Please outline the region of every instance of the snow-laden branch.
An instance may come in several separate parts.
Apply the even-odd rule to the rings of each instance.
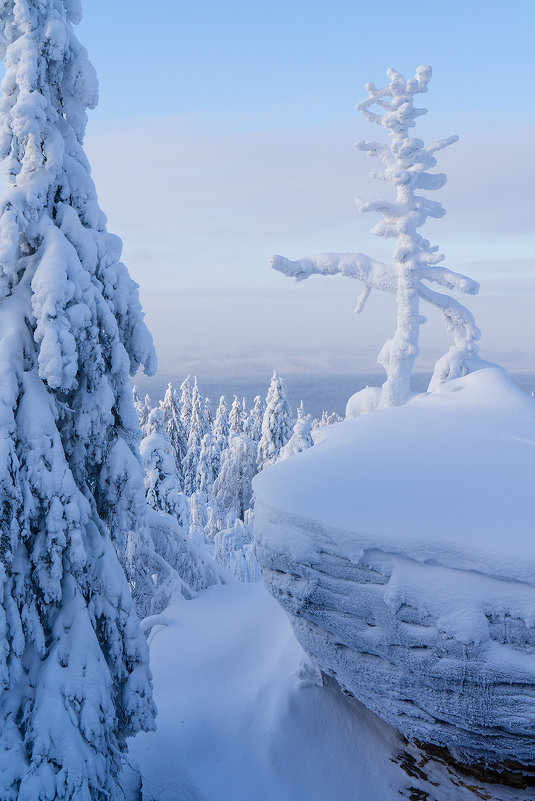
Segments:
[[[440,266],[431,266],[420,270],[414,284],[419,297],[439,309],[443,315],[449,330],[453,332],[455,340],[455,347],[439,361],[440,368],[435,371],[435,377],[442,376],[438,383],[461,374],[467,360],[477,355],[480,332],[470,311],[454,298],[431,289],[422,281],[429,281],[466,294],[476,294],[479,289],[479,284],[466,276]],[[323,254],[292,261],[280,255],[274,256],[271,261],[272,268],[300,282],[313,275],[340,275],[361,281],[365,286],[365,290],[359,297],[356,308],[357,314],[362,310],[372,289],[388,292],[395,295],[397,291],[397,273],[395,264],[389,264],[375,260],[362,253]]]

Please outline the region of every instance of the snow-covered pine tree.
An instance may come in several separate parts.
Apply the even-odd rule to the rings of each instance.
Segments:
[[[109,536],[121,550],[128,530],[137,530],[144,509],[137,420],[128,377],[141,365],[153,373],[155,360],[151,339],[144,325],[137,289],[120,259],[121,241],[107,231],[82,145],[87,121],[86,110],[97,105],[97,78],[71,26],[80,20],[79,0],[3,0],[0,11],[0,49],[7,59],[0,104],[0,154],[5,166],[6,187],[0,202],[0,493],[1,497],[0,726],[0,797],[5,801],[96,801],[125,799],[119,782],[126,737],[153,727],[154,710],[146,641],[142,635],[125,578]]]
[[[228,444],[229,428],[228,417],[226,404],[224,396],[221,396],[217,410],[215,419],[212,431],[214,439],[220,451],[224,450]]]
[[[254,399],[254,403],[249,415],[248,430],[249,437],[254,443],[258,444],[262,435],[262,424],[264,412],[264,405],[260,396],[256,396]]]
[[[192,389],[190,381],[190,377],[189,374],[180,386],[181,395],[180,400],[180,418],[184,432],[184,435],[187,441],[189,434],[192,409]]]
[[[246,398],[242,396],[242,430],[245,435],[249,437],[249,415],[248,411]]]
[[[437,190],[446,183],[446,175],[427,172],[437,164],[434,153],[458,140],[455,135],[426,147],[423,141],[408,135],[418,116],[428,113],[426,109],[414,107],[414,95],[426,92],[431,75],[431,67],[418,67],[414,78],[408,79],[391,68],[387,73],[390,82],[380,90],[370,83],[366,87],[369,97],[356,106],[367,120],[386,129],[391,143],[359,142],[356,147],[383,161],[385,171],[374,176],[391,184],[395,192],[395,200],[358,201],[360,212],[379,212],[383,218],[371,231],[379,236],[396,239],[396,247],[391,265],[379,262],[361,253],[324,254],[293,262],[280,256],[273,257],[272,267],[301,281],[313,274],[340,274],[360,280],[366,286],[357,303],[356,311],[361,312],[372,288],[395,293],[397,305],[397,328],[393,338],[386,342],[378,358],[387,374],[380,401],[385,407],[404,403],[411,394],[410,382],[413,365],[418,352],[419,327],[426,319],[420,315],[418,302],[422,299],[439,308],[454,339],[454,346],[437,362],[430,389],[449,379],[458,377],[477,365],[479,331],[471,313],[454,298],[429,288],[426,282],[433,282],[449,289],[471,294],[477,293],[479,286],[476,282],[439,265],[443,258],[438,249],[417,232],[429,217],[440,218],[446,213],[441,204],[417,194],[418,190]]]
[[[240,434],[243,432],[242,405],[235,394],[229,417],[229,430],[231,434]]]
[[[211,402],[209,398],[205,396],[204,403],[204,413],[208,428],[212,430],[213,425],[214,421]]]
[[[182,463],[183,475],[183,483],[184,493],[189,497],[197,488],[196,475],[202,440],[205,434],[208,433],[208,427],[204,412],[204,405],[201,401],[201,397],[199,392],[196,377],[191,396],[191,410],[187,451]]]
[[[155,408],[150,413],[144,429],[145,433],[140,445],[140,452],[143,460],[145,483],[145,494],[148,504],[157,511],[170,515],[177,523],[181,527],[187,530],[189,526],[189,515],[187,502],[181,491],[179,476],[176,467],[175,457],[169,436],[166,430],[163,408]]]
[[[268,391],[262,423],[262,435],[258,445],[258,453],[257,460],[259,470],[264,469],[277,461],[280,450],[290,439],[292,432],[292,417],[290,408],[287,400],[284,382],[274,371]]]
[[[208,497],[211,493],[212,487],[218,471],[220,460],[218,449],[211,432],[207,432],[202,438],[196,474],[196,488]]]
[[[311,435],[312,425],[312,421],[308,415],[298,417],[293,429],[293,433],[289,441],[280,449],[279,459],[284,460],[313,446],[314,443]]]
[[[228,448],[221,454],[221,468],[213,486],[213,496],[217,511],[220,529],[232,524],[238,517],[243,520],[245,512],[250,508],[252,500],[252,480],[256,472],[256,448],[250,439],[243,435],[230,434]]]
[[[190,536],[194,542],[201,545],[205,543],[205,531],[208,521],[208,506],[206,493],[197,490],[189,497],[190,527]]]
[[[151,411],[150,406],[147,402],[148,396],[146,396],[144,402],[140,397],[138,392],[136,386],[134,386],[132,391],[133,397],[133,401],[136,412],[138,416],[139,424],[141,430],[147,422],[150,411]]]
[[[176,393],[171,384],[169,383],[163,400],[160,404],[164,417],[165,428],[172,447],[180,482],[182,483],[183,479],[182,472],[182,462],[187,451],[187,442],[183,425],[181,419],[179,406],[176,399]]]

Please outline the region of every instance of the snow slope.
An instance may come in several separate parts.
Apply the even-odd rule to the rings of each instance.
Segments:
[[[302,667],[306,657],[295,639],[285,615],[261,585],[235,585],[204,592],[193,601],[180,603],[168,610],[169,626],[155,635],[151,645],[151,658],[155,681],[155,697],[159,711],[157,732],[152,736],[139,735],[131,749],[144,775],[144,801],[267,801],[301,799],[309,801],[344,801],[352,797],[356,781],[363,783],[363,799],[386,799],[392,792],[399,771],[372,756],[377,747],[384,756],[394,747],[394,734],[383,724],[366,713],[363,719],[363,733],[359,731],[360,719],[337,693],[315,686],[313,673]],[[381,791],[374,795],[376,785]]]
[[[365,549],[375,548],[415,559],[535,583],[535,548],[533,544],[533,522],[535,518],[535,401],[511,382],[505,371],[498,367],[481,370],[446,384],[432,394],[418,395],[406,406],[385,409],[332,426],[319,446],[256,477],[255,488],[263,503],[286,514],[313,521],[343,548],[348,557],[359,559]]]
[[[290,615],[299,641],[325,671],[362,702],[409,737],[446,746],[462,759],[499,761],[509,758],[533,765],[535,761],[535,548],[533,544],[535,453],[535,402],[510,382],[505,371],[492,366],[446,384],[431,395],[418,396],[405,406],[374,412],[328,428],[317,446],[260,474],[255,481],[255,530],[258,558],[268,587]]]
[[[155,697],[159,710],[156,733],[138,735],[131,747],[131,756],[139,763],[144,779],[143,801],[339,801],[386,801],[397,798],[410,798],[411,787],[437,792],[428,782],[407,775],[396,761],[405,748],[394,730],[334,688],[317,686],[317,675],[293,635],[287,616],[260,584],[218,586],[202,592],[194,600],[179,602],[166,612],[167,625],[152,636],[151,659],[155,685]],[[448,780],[446,770],[437,765],[429,776],[443,788],[438,801],[474,801],[473,793]],[[498,798],[519,799],[506,792]],[[404,753],[403,759],[411,761],[411,754]]]

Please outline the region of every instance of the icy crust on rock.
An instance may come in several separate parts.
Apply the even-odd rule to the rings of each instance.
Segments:
[[[515,386],[501,368],[492,366],[447,383],[431,394],[417,396],[405,406],[381,410],[329,427],[317,447],[261,473],[255,480],[255,493],[259,501],[275,510],[309,521],[321,530],[324,541],[358,562],[366,549],[378,549],[422,561],[535,583],[535,550],[533,543],[535,452],[535,404],[531,397]],[[289,543],[280,538],[279,548],[301,548],[305,558],[314,540]]]
[[[530,397],[515,388],[501,369],[489,368],[451,382],[430,396],[418,397],[406,406],[380,411],[334,426],[315,447],[266,471],[255,480],[255,546],[265,583],[289,614],[299,641],[325,673],[334,676],[341,686],[410,738],[445,746],[460,759],[500,762],[507,758],[534,765],[535,703],[535,584],[533,536],[534,505],[531,484],[535,466],[535,405]]]

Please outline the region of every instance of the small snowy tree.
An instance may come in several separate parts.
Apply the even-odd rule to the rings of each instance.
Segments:
[[[227,445],[229,433],[229,425],[225,397],[221,395],[212,431],[214,439],[220,451],[224,450]]]
[[[266,400],[266,406],[262,423],[262,435],[258,445],[258,466],[261,470],[277,461],[280,450],[290,439],[292,432],[292,423],[290,407],[287,400],[284,382],[275,371],[271,381]]]
[[[229,430],[231,434],[241,434],[243,431],[242,410],[242,406],[236,395],[234,399],[229,416]]]
[[[214,540],[214,559],[220,564],[238,581],[246,583],[259,582],[261,579],[260,570],[255,556],[252,529],[252,520],[246,515],[246,521],[236,519],[232,526],[217,533]]]
[[[248,430],[248,435],[254,443],[258,444],[262,435],[262,426],[264,411],[264,405],[260,397],[261,396],[255,396],[253,406],[249,415]]]
[[[78,0],[5,0],[0,7],[0,48],[7,61],[0,105],[0,155],[6,169],[6,187],[0,202],[0,491],[2,560],[0,567],[0,797],[6,801],[117,801],[125,799],[119,782],[126,737],[153,727],[154,712],[147,648],[112,541],[122,554],[129,530],[137,533],[143,525],[145,504],[139,450],[139,428],[128,377],[141,365],[152,374],[156,365],[151,339],[144,325],[136,285],[120,261],[121,241],[107,232],[83,147],[87,109],[97,105],[97,78],[71,26],[81,20]]]
[[[297,420],[293,428],[293,434],[289,441],[281,448],[279,458],[280,460],[284,460],[313,446],[314,443],[311,434],[312,426],[312,422],[309,416],[300,416]]]
[[[143,402],[140,397],[135,386],[133,388],[133,398],[134,406],[136,410],[138,417],[140,428],[143,428],[147,422],[149,414],[151,410],[149,403],[147,402],[148,394]]]
[[[209,398],[205,396],[204,405],[204,412],[208,427],[211,431],[214,421],[211,402]]]
[[[189,525],[188,504],[180,489],[179,479],[173,449],[165,427],[164,414],[161,408],[152,409],[145,427],[145,435],[140,444],[140,450],[143,461],[145,481],[145,492],[147,501],[153,509],[171,515],[179,525],[187,530]]]
[[[384,173],[374,175],[392,185],[395,191],[395,200],[357,201],[361,212],[379,212],[383,218],[371,231],[377,235],[397,240],[392,264],[383,264],[361,253],[325,254],[292,262],[278,255],[273,258],[272,267],[300,281],[313,274],[340,274],[360,280],[365,287],[355,310],[361,311],[372,288],[395,293],[397,305],[397,328],[393,338],[385,343],[378,359],[388,374],[381,397],[382,405],[389,406],[403,404],[410,395],[411,372],[418,352],[419,326],[426,320],[419,313],[420,298],[439,308],[454,337],[454,345],[437,363],[430,389],[447,380],[468,372],[477,362],[479,331],[471,313],[454,298],[429,288],[426,282],[433,282],[452,290],[473,294],[478,291],[479,285],[470,279],[440,266],[443,255],[417,232],[429,217],[440,218],[446,213],[442,205],[417,194],[418,190],[437,190],[446,183],[446,175],[427,172],[437,164],[434,153],[456,141],[458,137],[453,136],[426,147],[422,140],[411,137],[409,132],[418,117],[426,113],[426,109],[414,107],[413,100],[415,95],[426,92],[431,75],[430,67],[419,67],[414,78],[407,80],[395,70],[388,70],[389,84],[380,90],[372,84],[366,85],[369,97],[356,106],[367,120],[386,129],[390,138],[390,145],[374,142],[359,142],[357,148],[384,162]]]

